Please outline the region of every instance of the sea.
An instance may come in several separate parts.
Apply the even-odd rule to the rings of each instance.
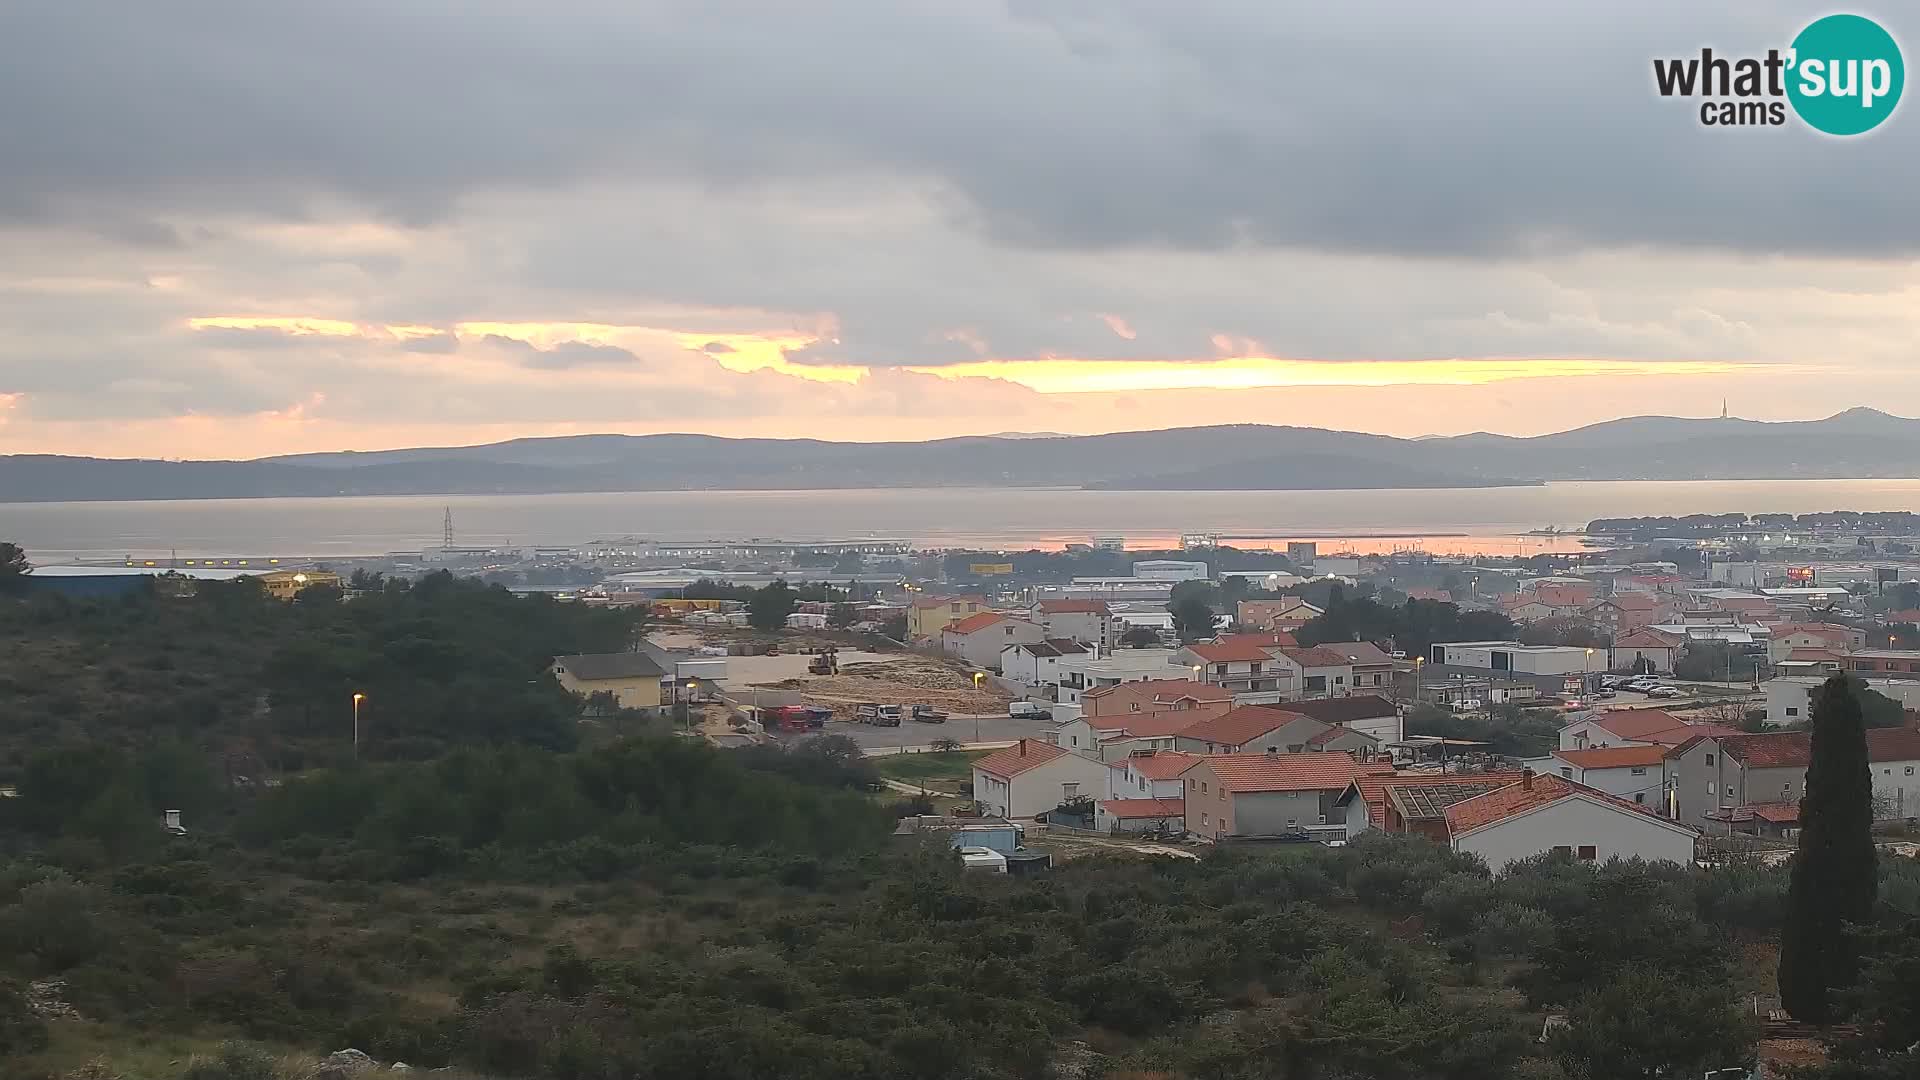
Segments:
[[[1562,482],[1530,487],[1455,489],[1165,492],[958,488],[774,491],[689,491],[523,495],[398,496],[160,501],[0,503],[0,539],[22,545],[36,564],[236,555],[324,558],[368,557],[438,546],[450,511],[458,546],[563,546],[630,537],[680,541],[754,538],[805,541],[889,538],[924,548],[1047,549],[1118,535],[1132,548],[1175,548],[1184,534],[1213,534],[1238,547],[1282,547],[1290,540],[1317,540],[1322,552],[1420,550],[1441,554],[1525,555],[1582,550],[1579,537],[1542,532],[1577,530],[1593,518],[1726,512],[1765,513],[1920,509],[1920,479]]]

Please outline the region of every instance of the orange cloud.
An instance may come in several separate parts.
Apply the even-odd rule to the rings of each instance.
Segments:
[[[1389,360],[1343,361],[1296,360],[1257,356],[1239,356],[1195,361],[1118,361],[1063,359],[979,361],[938,367],[913,367],[908,370],[950,379],[991,378],[1013,382],[1047,394],[1144,391],[1179,389],[1235,389],[1312,386],[1477,385],[1513,380],[1572,376],[1665,375],[1701,375],[1746,370],[1742,365],[1709,361],[1664,362],[1570,358],[1472,358],[1425,361]]]

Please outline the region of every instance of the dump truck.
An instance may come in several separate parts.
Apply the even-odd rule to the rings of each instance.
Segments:
[[[859,704],[856,708],[856,719],[862,723],[880,726],[899,726],[902,719],[902,708],[898,705],[886,705],[870,702]]]

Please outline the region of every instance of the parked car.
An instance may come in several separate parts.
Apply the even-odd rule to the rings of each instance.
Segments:
[[[1644,678],[1637,678],[1626,683],[1623,688],[1634,692],[1647,693],[1653,690],[1662,688],[1660,683],[1655,680]]]
[[[1648,697],[1653,698],[1667,699],[1683,697],[1683,693],[1680,689],[1670,686],[1656,686],[1646,692]]]
[[[1008,714],[1011,718],[1027,719],[1051,718],[1051,711],[1045,703],[1027,700],[1020,700],[1009,703]]]

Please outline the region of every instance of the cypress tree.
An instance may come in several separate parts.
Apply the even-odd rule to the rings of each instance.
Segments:
[[[1824,1024],[1834,1019],[1833,992],[1852,985],[1857,974],[1857,956],[1847,924],[1865,924],[1872,914],[1877,886],[1872,835],[1872,778],[1867,756],[1863,708],[1849,678],[1838,674],[1821,685],[1811,708],[1811,754],[1801,806],[1797,856],[1793,862],[1777,982],[1784,1008],[1800,1021]]]

